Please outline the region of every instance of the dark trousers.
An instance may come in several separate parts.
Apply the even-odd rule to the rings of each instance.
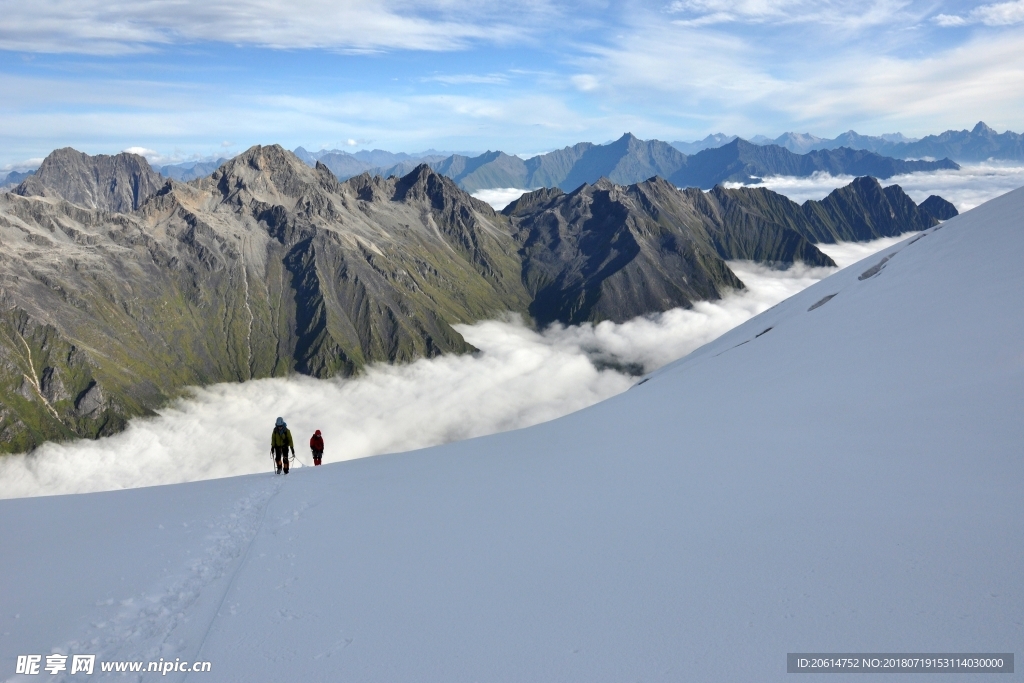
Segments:
[[[275,460],[277,471],[282,471],[282,465],[283,467],[283,472],[288,474],[289,468],[288,448],[286,447],[274,447],[275,455]]]
[[[314,464],[315,467],[321,465],[321,460],[323,451],[317,451],[313,450],[312,453]]]

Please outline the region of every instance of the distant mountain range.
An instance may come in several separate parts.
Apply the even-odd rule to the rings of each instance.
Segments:
[[[214,161],[195,161],[163,166],[157,169],[158,173],[164,177],[171,178],[178,181],[183,182],[205,177],[210,175],[228,160],[222,157]]]
[[[557,187],[565,191],[606,178],[617,184],[632,184],[658,175],[681,187],[711,188],[724,182],[757,183],[765,176],[782,175],[808,176],[820,171],[857,176],[868,175],[883,179],[909,172],[960,168],[948,159],[940,161],[906,161],[884,157],[874,153],[843,148],[796,154],[776,145],[756,145],[740,139],[690,155],[684,154],[670,144],[656,140],[643,141],[626,132],[619,140],[603,145],[583,143],[526,159],[498,151],[489,151],[474,157],[455,154],[442,159],[421,159],[437,172],[451,178],[464,190],[474,192],[483,189]],[[417,162],[405,160],[389,167],[368,168],[354,155],[339,156],[330,152],[320,158],[341,180],[365,172],[384,177],[407,174]]]
[[[225,163],[210,176],[185,183],[161,178],[142,157],[130,154],[91,157],[71,149],[56,150],[12,192],[0,194],[0,444],[2,450],[23,450],[48,439],[109,434],[122,428],[130,416],[149,413],[188,386],[300,373],[321,377],[352,374],[371,361],[400,361],[473,349],[452,326],[512,311],[530,316],[539,323],[622,320],[718,297],[743,285],[725,261],[745,258],[779,267],[799,260],[814,265],[833,265],[814,243],[894,235],[935,225],[937,213],[956,213],[951,204],[933,197],[919,207],[897,187],[882,188],[873,178],[863,178],[820,201],[798,204],[762,188],[681,190],[661,177],[623,186],[606,179],[565,192],[556,188],[528,193],[500,214],[424,163],[402,178],[362,174],[342,182],[320,161],[313,168],[279,146],[256,147]]]
[[[830,150],[842,147],[859,150],[865,150],[900,159],[948,158],[960,162],[979,162],[989,160],[1024,161],[1024,135],[1009,131],[999,134],[983,122],[979,122],[972,130],[949,131],[919,139],[909,138],[899,133],[877,136],[863,136],[851,130],[832,139],[820,138],[812,135],[787,132],[774,139],[756,135],[749,141],[761,145],[778,145],[798,154],[821,150]],[[672,142],[673,146],[687,154],[693,154],[705,149],[720,147],[738,138],[718,133],[694,142]]]
[[[26,172],[11,171],[0,180],[0,189],[4,189],[16,186],[28,177],[36,172],[35,170],[30,170]]]
[[[353,153],[342,150],[322,150],[312,153],[301,147],[294,149],[294,154],[309,165],[314,166],[318,161],[326,166],[340,179],[346,179],[365,172],[386,177],[391,175],[404,176],[421,163],[436,163],[455,153],[438,151],[433,149],[418,153],[394,153],[382,150],[363,150]]]
[[[698,141],[665,143],[656,140],[642,141],[628,133],[618,140],[602,145],[583,143],[526,159],[491,150],[482,154],[441,152],[433,149],[411,154],[366,149],[353,153],[335,149],[310,152],[299,146],[293,153],[311,167],[322,162],[337,178],[344,180],[364,172],[385,177],[406,175],[422,162],[457,181],[461,188],[472,191],[502,187],[517,188],[558,187],[567,191],[585,182],[595,182],[602,177],[627,185],[657,174],[683,186],[698,186],[707,189],[720,182],[756,183],[762,177],[774,175],[807,175],[817,171],[888,178],[900,173],[958,167],[954,162],[976,162],[990,160],[1024,161],[1024,135],[1009,131],[999,134],[981,121],[971,130],[951,131],[915,140],[898,133],[868,137],[851,130],[832,139],[788,132],[773,139],[756,135],[748,142],[760,147],[778,147],[795,155],[820,154],[798,161],[776,151],[756,152],[737,136],[717,133]],[[184,182],[208,176],[226,161],[222,158],[210,161],[194,161],[165,165],[156,169],[160,175]],[[0,189],[16,186],[35,171],[11,172],[0,181]],[[937,159],[939,166],[901,165],[892,160],[923,160]],[[727,148],[737,142],[737,149],[724,155],[698,156],[708,150]],[[844,148],[893,158],[889,160],[838,151]]]

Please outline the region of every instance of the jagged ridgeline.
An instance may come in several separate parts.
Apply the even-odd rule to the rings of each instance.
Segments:
[[[937,218],[916,205],[897,185],[884,188],[873,177],[858,178],[847,187],[836,190],[821,202],[809,201],[801,205],[765,188],[714,189],[708,193],[696,188],[681,190],[660,177],[624,187],[602,180],[567,194],[554,187],[526,194],[502,211],[510,218],[523,262],[523,278],[531,298],[530,313],[539,323],[609,320],[621,322],[646,313],[691,306],[693,301],[719,299],[725,290],[744,287],[723,260],[748,260],[783,268],[799,260],[814,267],[837,265],[814,244],[841,241],[863,241],[925,229],[937,223]],[[935,195],[927,201],[934,212],[955,214],[955,207]]]
[[[255,147],[223,165],[210,176],[188,182],[162,181],[143,158],[130,154],[90,157],[69,149],[55,151],[34,174],[0,200],[0,450],[25,451],[47,439],[94,437],[119,431],[130,417],[149,413],[189,386],[301,373],[319,377],[351,375],[370,362],[395,362],[474,350],[451,326],[517,311],[542,323],[620,320],[719,297],[742,284],[724,261],[739,258],[784,266],[798,260],[817,265],[833,264],[813,243],[897,234],[934,225],[936,217],[915,205],[898,187],[884,188],[867,177],[819,202],[798,205],[767,190],[681,190],[658,178],[625,187],[602,181],[567,194],[556,189],[530,193],[499,214],[423,164],[402,178],[361,175],[341,183],[322,163],[313,168],[278,146]],[[937,198],[929,199],[931,212],[956,212]]]
[[[208,177],[185,185],[169,181],[131,213],[114,213],[104,196],[86,192],[94,177],[90,171],[49,184],[41,196],[21,197],[31,186],[0,196],[0,236],[3,264],[0,327],[1,438],[4,450],[21,450],[48,438],[107,434],[120,428],[127,417],[148,412],[188,386],[301,372],[319,377],[353,373],[370,361],[400,361],[473,349],[450,325],[529,308],[516,247],[502,217],[425,167],[401,179],[358,177],[342,184],[324,167],[310,168],[278,146],[252,148]],[[96,198],[90,210],[60,198],[59,193]],[[126,165],[105,165],[119,170],[99,186],[130,185],[130,179],[117,175]],[[45,164],[31,181],[47,184],[49,164]]]

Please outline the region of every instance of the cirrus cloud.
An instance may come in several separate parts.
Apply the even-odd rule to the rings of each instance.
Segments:
[[[943,27],[955,27],[973,24],[983,24],[989,26],[1005,26],[1017,24],[1024,22],[1024,0],[1014,0],[1009,2],[994,3],[980,6],[963,15],[952,14],[938,14],[933,18],[934,22]]]
[[[394,49],[445,51],[462,49],[475,42],[504,43],[528,37],[527,25],[556,13],[556,9],[541,0],[519,0],[499,9],[469,0],[439,0],[411,2],[359,2],[355,0],[183,0],[173,3],[133,2],[126,0],[40,0],[30,3],[8,0],[0,3],[4,21],[0,28],[0,49],[49,53],[120,54],[149,50],[171,44],[208,41],[286,49],[331,49],[358,53]],[[517,22],[508,21],[506,12],[516,14]]]

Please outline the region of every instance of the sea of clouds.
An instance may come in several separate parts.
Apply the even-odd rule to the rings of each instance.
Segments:
[[[271,471],[269,437],[276,416],[284,416],[296,440],[299,467],[312,464],[307,443],[314,429],[322,429],[326,443],[325,463],[392,452],[404,451],[536,424],[578,410],[629,389],[638,379],[636,372],[648,372],[686,354],[773,305],[836,271],[830,268],[811,268],[798,264],[782,272],[747,262],[734,262],[730,265],[748,288],[721,299],[617,324],[609,322],[533,330],[514,317],[457,327],[480,353],[421,360],[404,365],[375,365],[355,379],[318,380],[303,376],[220,384],[192,390],[191,396],[162,409],[158,417],[133,419],[125,432],[104,439],[46,444],[34,452],[0,458],[0,498],[107,490]],[[900,240],[887,239],[869,243],[828,245],[825,250],[843,267]]]
[[[725,298],[618,324],[609,322],[534,330],[513,317],[457,327],[480,353],[421,360],[401,366],[375,365],[355,379],[317,380],[302,376],[222,384],[192,390],[190,396],[163,408],[157,417],[134,419],[123,433],[99,440],[46,444],[32,453],[0,458],[0,498],[105,490],[172,483],[270,471],[269,433],[278,414],[288,421],[297,442],[300,467],[312,464],[305,444],[315,428],[323,431],[326,440],[325,463],[419,448],[536,424],[583,408],[630,388],[638,377],[688,353],[771,306],[831,274],[835,269],[795,266],[783,272],[740,261],[730,265],[748,287]],[[900,184],[916,202],[938,193],[963,211],[1024,184],[1024,166],[977,164],[950,171],[895,176],[884,184]],[[810,178],[768,178],[763,184],[799,202],[821,198],[853,179],[819,174]],[[842,268],[896,242],[898,238],[858,244],[825,245],[824,249]],[[520,196],[523,189],[481,190],[474,195],[499,209]]]
[[[962,212],[1019,187],[1024,186],[1024,164],[1002,163],[992,163],[962,165],[962,169],[897,175],[881,182],[885,186],[899,184],[914,201],[919,203],[934,193],[950,201]],[[835,176],[824,173],[817,173],[809,177],[776,176],[767,178],[759,185],[785,195],[799,203],[809,200],[821,200],[835,189],[849,184],[855,177],[843,175]],[[514,188],[496,188],[474,192],[473,196],[488,203],[498,211],[528,191]],[[728,188],[743,187],[741,183],[724,183]]]
[[[941,196],[954,204],[960,212],[966,211],[987,201],[1024,185],[1024,164],[1009,164],[987,163],[965,165],[959,170],[945,170],[926,173],[903,174],[881,181],[884,186],[900,185],[914,201],[920,203],[933,193]],[[779,176],[766,178],[761,185],[801,203],[809,199],[820,200],[833,190],[848,184],[853,180],[854,176],[834,176],[824,173],[818,173],[806,178]],[[728,183],[726,187],[739,187],[739,183]]]

